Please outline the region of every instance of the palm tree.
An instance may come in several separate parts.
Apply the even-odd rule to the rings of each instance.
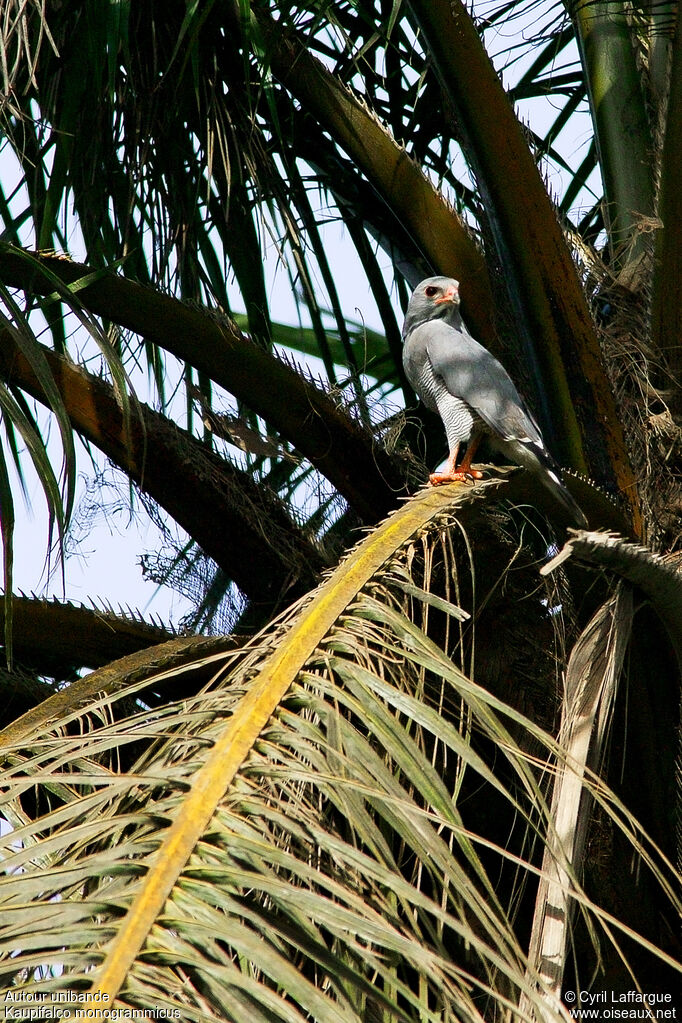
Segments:
[[[0,370],[5,452],[0,471],[5,576],[4,857],[0,935],[4,1005],[28,1019],[38,1004],[111,1019],[110,1011],[157,1010],[187,1020],[476,1020],[493,1017],[565,1019],[586,989],[674,1007],[680,969],[679,793],[677,785],[682,595],[678,571],[680,426],[678,133],[682,62],[675,7],[580,4],[563,13],[512,2],[470,12],[457,0],[315,4],[54,4],[10,0],[3,15],[3,132],[21,171],[18,187],[2,190]],[[165,577],[201,590],[192,627],[184,636],[138,617],[12,596],[13,479],[29,457],[42,482],[59,544],[67,531],[75,494],[75,436],[116,464],[152,513],[170,516],[189,537]],[[418,490],[445,447],[441,429],[416,402],[404,376],[391,286],[404,308],[410,286],[434,271],[459,278],[468,326],[518,378],[592,528],[570,536],[525,473],[493,467],[483,484]],[[381,316],[383,335],[368,331],[345,306],[323,225],[331,217],[344,227]],[[264,265],[274,245],[305,324],[292,329],[272,315]],[[589,109],[594,141],[570,162],[558,137],[581,109]],[[514,104],[548,97],[553,117],[541,133],[517,120]],[[516,38],[503,79],[489,56],[500,32]],[[542,173],[562,168],[562,194],[550,197]],[[69,237],[77,225],[86,262],[69,258]],[[147,402],[131,387],[142,366],[150,383]],[[59,434],[62,468],[47,439]],[[215,634],[226,613],[234,631]],[[316,378],[300,365],[315,356]],[[247,314],[233,312],[237,290]]]

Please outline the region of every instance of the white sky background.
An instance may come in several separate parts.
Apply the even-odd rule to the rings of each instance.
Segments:
[[[87,532],[83,532],[77,552],[70,555],[65,566],[65,586],[59,569],[48,576],[46,569],[47,518],[44,497],[27,458],[25,463],[28,488],[28,505],[16,487],[15,592],[66,597],[70,600],[128,606],[176,625],[191,607],[171,590],[143,580],[138,562],[141,552],[157,550],[160,535],[143,510],[131,517],[125,486],[118,491],[119,507],[95,518]],[[367,327],[382,331],[382,325],[369,288],[351,242],[344,235],[343,226],[331,220],[321,227],[343,310],[351,318],[364,321]],[[286,271],[279,265],[273,243],[266,269],[273,321],[298,323],[298,314]],[[543,10],[550,17],[551,5],[548,1],[543,8],[531,5],[527,29],[521,24],[489,32],[488,42],[496,56],[497,68],[506,66],[509,46],[524,32],[537,31]],[[574,117],[556,144],[570,165],[579,166],[591,138],[591,124],[585,111],[583,117]],[[552,122],[557,113],[546,100],[522,104],[518,114],[541,135]],[[5,148],[0,153],[0,178],[6,193],[17,174],[12,157]],[[69,240],[69,253],[74,260],[85,260],[84,245],[76,229]],[[92,476],[92,463],[77,440],[79,474]],[[557,194],[561,192],[561,172],[548,168],[549,182]],[[513,64],[505,78],[507,84],[521,75],[521,65]],[[235,312],[243,309],[237,294],[233,295]],[[137,396],[144,401],[146,395],[136,379]],[[80,498],[86,493],[85,477],[79,483]],[[107,470],[107,478],[124,478],[113,470]],[[55,443],[56,468],[61,456]],[[565,50],[558,59],[562,65],[567,59]],[[385,257],[387,281],[392,277]],[[30,247],[33,238],[24,239]]]

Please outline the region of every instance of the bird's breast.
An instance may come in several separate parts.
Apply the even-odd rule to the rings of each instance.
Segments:
[[[450,392],[442,378],[433,372],[432,365],[428,362],[420,368],[419,377],[413,383],[415,389],[427,406],[438,413],[444,425],[450,448],[469,439],[475,425],[482,422],[476,412],[461,398]]]

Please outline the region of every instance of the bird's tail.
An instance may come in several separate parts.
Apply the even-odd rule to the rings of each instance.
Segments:
[[[588,524],[586,517],[560,477],[558,470],[546,467],[541,477],[542,481],[573,522],[577,528],[583,529],[587,528]]]
[[[506,442],[500,447],[516,461],[534,474],[551,493],[576,528],[586,528],[588,524],[586,517],[561,478],[559,466],[544,446],[529,438],[524,438]]]

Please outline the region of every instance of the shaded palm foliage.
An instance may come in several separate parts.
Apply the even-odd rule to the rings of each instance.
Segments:
[[[99,990],[126,1006],[179,1008],[186,1019],[451,1020],[514,1016],[561,1019],[565,986],[672,992],[679,986],[678,753],[681,598],[677,561],[680,510],[678,194],[680,51],[675,9],[580,3],[567,11],[514,2],[468,10],[456,2],[364,3],[43,4],[7,3],[1,72],[4,148],[19,164],[19,186],[0,190],[0,386],[5,444],[0,476],[5,573],[6,727],[0,735],[7,797],[0,951],[4,988],[15,993]],[[198,637],[80,608],[12,599],[13,478],[30,458],[46,491],[53,535],[63,538],[75,501],[75,435],[119,468],[154,516],[169,515],[189,538],[172,563],[148,559],[152,572],[198,594],[194,630],[234,624],[231,637]],[[518,378],[590,524],[541,575],[549,550],[565,538],[557,511],[522,472],[496,470],[485,484],[412,494],[444,452],[442,431],[416,403],[402,372],[399,315],[413,284],[433,271],[458,277],[468,326]],[[365,330],[342,285],[345,272],[328,245],[327,220],[341,224],[383,324],[383,333]],[[298,328],[278,322],[267,275],[274,255],[301,315]],[[560,134],[589,110],[594,138],[579,154],[564,152]],[[513,104],[546,99],[552,118],[541,131],[518,121]],[[550,196],[543,175],[561,171],[560,195]],[[58,434],[64,462],[57,466],[46,434]],[[76,226],[80,260],[68,256]]]

